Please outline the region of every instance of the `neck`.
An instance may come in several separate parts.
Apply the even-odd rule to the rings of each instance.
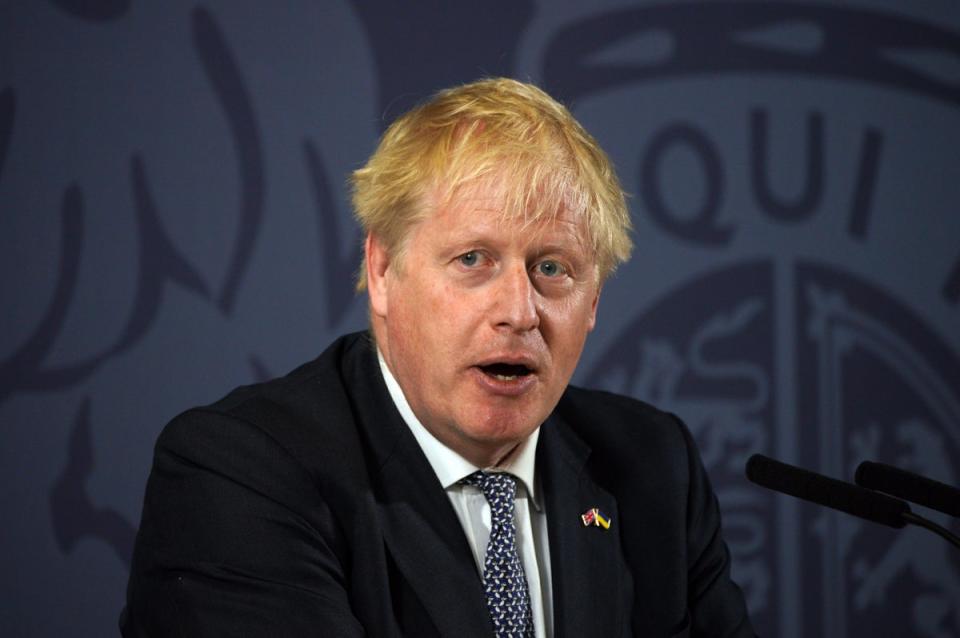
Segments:
[[[518,442],[512,441],[504,445],[498,446],[491,450],[486,448],[477,450],[475,454],[466,454],[462,451],[439,439],[447,445],[473,464],[482,469],[500,467],[506,464],[515,457],[523,442]]]

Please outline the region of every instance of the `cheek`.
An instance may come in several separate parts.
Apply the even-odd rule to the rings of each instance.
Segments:
[[[585,294],[578,293],[557,302],[544,310],[543,320],[541,324],[541,331],[551,350],[557,358],[556,362],[564,367],[573,366],[579,358],[586,339],[594,324],[594,316],[592,298]]]
[[[557,301],[550,311],[557,324],[568,326],[571,332],[589,331],[592,327],[594,320],[594,296],[585,290],[578,290],[568,296]]]
[[[415,358],[433,361],[436,365],[430,367],[440,368],[442,362],[448,361],[461,347],[458,338],[464,330],[464,309],[470,307],[456,293],[451,287],[442,283],[433,282],[411,293],[404,301],[404,312],[399,323],[408,336],[408,347],[415,350],[412,354]]]
[[[481,293],[448,283],[437,283],[429,289],[429,294],[420,310],[422,314],[430,319],[437,329],[452,331],[458,327],[462,330],[466,329],[466,325],[485,315],[488,303],[485,296]]]

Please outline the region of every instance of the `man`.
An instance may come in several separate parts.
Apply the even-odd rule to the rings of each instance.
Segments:
[[[210,407],[188,411],[166,427],[157,444],[121,627],[126,636],[439,636],[753,636],[740,590],[731,582],[717,505],[689,433],[677,419],[629,398],[567,387],[593,325],[602,283],[630,253],[629,220],[619,183],[606,156],[568,111],[532,85],[494,78],[445,91],[392,123],[367,165],[354,174],[354,208],[367,237],[359,287],[369,290],[371,334],[342,337],[321,356],[282,379],[237,390]]]

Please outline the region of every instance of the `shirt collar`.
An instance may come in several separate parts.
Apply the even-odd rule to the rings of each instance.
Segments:
[[[377,352],[379,364],[389,394],[403,419],[410,429],[445,490],[458,484],[460,480],[481,469],[470,462],[440,441],[425,428],[413,412],[401,388],[386,363],[378,347]],[[536,449],[540,431],[539,425],[525,441],[521,442],[504,463],[495,467],[481,468],[487,471],[506,472],[519,479],[537,510],[541,508],[535,485],[535,471]]]

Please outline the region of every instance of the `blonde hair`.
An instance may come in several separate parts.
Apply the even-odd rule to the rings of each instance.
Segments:
[[[493,77],[445,90],[393,121],[365,166],[352,173],[353,210],[365,233],[372,233],[382,242],[393,259],[402,260],[405,241],[414,225],[432,212],[434,206],[448,205],[459,192],[485,180],[494,180],[503,196],[502,213],[506,218],[522,219],[525,224],[553,218],[564,209],[585,220],[601,282],[629,257],[633,245],[629,236],[631,225],[623,193],[609,158],[567,109],[537,87],[511,79]],[[366,288],[365,263],[358,276],[357,291]]]

